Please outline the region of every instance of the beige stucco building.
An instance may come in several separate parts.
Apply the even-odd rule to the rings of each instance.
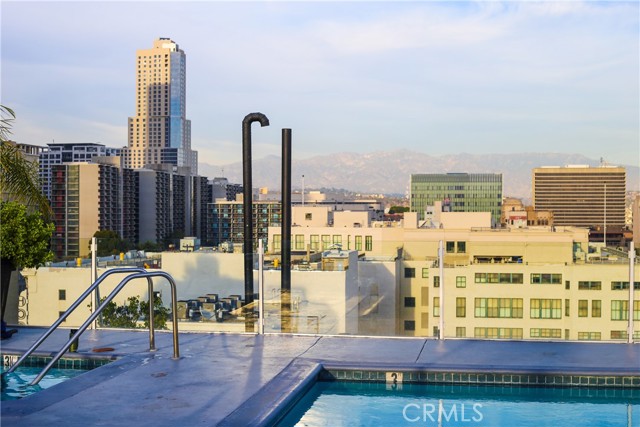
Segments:
[[[571,227],[547,227],[502,229],[474,228],[419,228],[414,225],[415,215],[409,215],[405,226],[355,227],[294,227],[291,238],[312,251],[324,252],[321,260],[301,264],[292,271],[293,331],[301,333],[412,336],[433,336],[438,334],[442,318],[444,338],[592,340],[626,341],[630,307],[634,321],[634,339],[640,339],[640,268],[634,270],[635,294],[631,301],[629,285],[629,260],[624,256],[599,252],[589,246],[587,229]],[[243,255],[211,252],[162,253],[162,268],[176,278],[179,299],[190,299],[211,293],[222,295],[243,295]],[[29,324],[50,324],[89,283],[89,269],[42,269],[27,271]],[[266,330],[277,331],[280,321],[279,304],[280,270],[265,270]],[[181,330],[244,331],[243,323],[181,322]],[[132,287],[121,295],[147,295],[144,281],[139,289]],[[158,286],[165,302],[169,304],[167,284]],[[269,247],[271,258],[278,257],[278,248]],[[442,262],[437,251],[441,241],[443,249]],[[258,272],[256,267],[254,281],[258,294]],[[341,250],[327,248],[340,242]],[[270,239],[280,229],[274,228],[270,230]],[[81,321],[71,318],[67,326]]]

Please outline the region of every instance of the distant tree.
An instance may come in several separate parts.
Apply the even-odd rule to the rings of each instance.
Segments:
[[[139,328],[138,323],[141,319],[145,328],[149,328],[149,306],[147,301],[140,301],[139,296],[133,296],[128,298],[126,304],[119,306],[114,301],[109,302],[101,314],[102,320],[102,326],[120,328]],[[169,317],[169,309],[163,306],[161,298],[157,297],[154,300],[154,329],[167,329],[166,323]],[[103,297],[102,301],[106,300]]]
[[[122,252],[125,252],[133,247],[128,241],[122,239],[117,232],[110,230],[101,230],[95,232],[93,237],[98,238],[98,248],[97,255],[101,257],[112,255],[117,255]]]
[[[400,213],[408,212],[410,209],[409,207],[401,206],[391,206],[389,210],[389,214],[393,214]]]
[[[159,252],[163,251],[163,247],[161,244],[150,241],[147,241],[137,246],[138,251],[139,250],[151,252]]]

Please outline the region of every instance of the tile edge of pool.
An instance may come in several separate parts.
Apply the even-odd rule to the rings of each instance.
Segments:
[[[588,374],[580,370],[571,373],[547,372],[525,372],[513,370],[497,373],[470,369],[466,370],[419,367],[402,364],[383,366],[326,363],[319,361],[305,361],[299,360],[293,362],[222,421],[219,426],[230,426],[239,425],[263,427],[276,425],[306,392],[318,381],[351,381],[388,383],[400,378],[400,382],[410,384],[439,384],[529,387],[565,387],[594,388],[640,389],[640,373],[619,372],[621,373],[608,372]],[[274,401],[274,394],[280,396]]]

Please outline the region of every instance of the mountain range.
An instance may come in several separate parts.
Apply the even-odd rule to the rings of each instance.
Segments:
[[[503,192],[504,196],[521,198],[530,202],[531,194],[532,168],[544,166],[585,165],[594,166],[600,165],[600,160],[591,159],[579,154],[541,153],[494,154],[461,154],[434,156],[404,149],[400,150],[365,153],[343,152],[297,160],[292,162],[292,188],[301,189],[303,174],[305,189],[333,188],[368,194],[386,194],[403,195],[408,192],[410,174],[459,172],[474,173],[503,173]],[[281,185],[281,161],[279,156],[268,156],[263,159],[253,159],[253,186],[279,190]],[[221,166],[204,163],[199,163],[199,175],[211,177],[220,176],[221,168],[231,183],[242,183],[242,163],[238,162]],[[627,172],[627,190],[638,190],[640,167],[623,165]]]

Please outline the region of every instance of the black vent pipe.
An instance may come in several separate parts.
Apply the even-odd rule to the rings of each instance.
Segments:
[[[269,126],[269,120],[263,113],[250,113],[243,119],[242,126],[243,148],[243,206],[244,228],[244,244],[243,248],[244,258],[245,300],[245,305],[249,306],[249,313],[246,313],[247,322],[245,322],[247,329],[251,328],[250,332],[253,332],[253,326],[252,317],[254,297],[253,286],[253,253],[254,249],[253,238],[253,221],[252,198],[252,168],[251,145],[251,124],[258,121],[262,127]]]
[[[291,155],[291,129],[282,129],[282,176],[281,192],[282,196],[281,203],[282,214],[281,233],[281,332],[290,332],[291,289],[291,166],[292,162]]]

